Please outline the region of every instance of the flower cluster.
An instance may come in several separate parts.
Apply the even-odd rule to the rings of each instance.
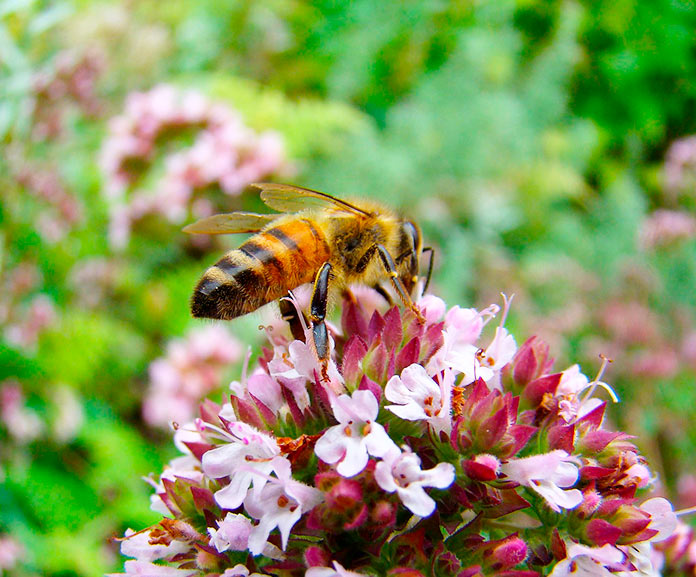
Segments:
[[[8,379],[0,383],[0,432],[4,433],[18,445],[25,445],[41,438],[49,438],[60,443],[66,443],[75,438],[84,421],[83,408],[81,402],[73,390],[64,385],[54,386],[52,396],[49,403],[43,406],[41,413],[28,405],[21,383],[14,379]],[[8,449],[10,444],[4,441],[3,448]],[[4,461],[5,451],[1,451],[0,456]]]
[[[230,365],[240,360],[242,353],[242,345],[221,325],[210,325],[192,331],[183,338],[174,340],[168,344],[166,356],[154,360],[149,367],[150,382],[143,405],[143,419],[152,426],[167,427],[173,422],[182,423],[190,421],[195,415],[198,404],[204,397],[220,387],[222,375]]]
[[[673,141],[666,154],[664,166],[664,173],[665,187],[666,191],[676,198],[682,194],[689,194],[693,189],[694,179],[696,176],[696,136],[690,136]]]
[[[54,244],[61,240],[83,220],[83,209],[82,205],[76,196],[67,190],[62,181],[58,171],[53,167],[43,167],[19,158],[15,154],[7,156],[12,160],[14,181],[29,195],[37,199],[42,204],[42,210],[37,216],[35,226],[37,231],[47,242]]]
[[[37,293],[29,298],[26,297],[40,286],[40,274],[37,267],[26,262],[20,264],[8,271],[0,287],[2,291],[0,295],[0,327],[7,342],[17,347],[27,350],[35,349],[40,333],[54,324],[57,318],[57,313],[53,300],[47,295],[43,293]]]
[[[179,224],[191,215],[198,218],[210,215],[216,209],[207,198],[197,198],[194,192],[214,185],[228,195],[237,195],[249,184],[287,169],[283,142],[278,134],[270,131],[259,134],[246,126],[238,113],[226,105],[212,102],[198,92],[190,91],[182,92],[169,85],[160,85],[147,92],[132,93],[128,96],[123,114],[110,120],[109,135],[102,147],[100,163],[105,176],[105,191],[111,203],[110,239],[113,246],[122,247],[127,243],[133,224],[150,215],[160,215],[170,222]],[[152,189],[134,189],[145,172],[155,161],[158,155],[163,155],[163,173]],[[162,142],[187,132],[194,134],[193,144],[181,150],[167,153]]]
[[[680,241],[690,240],[696,238],[696,218],[687,212],[674,210],[661,209],[653,212],[643,223],[639,235],[639,245],[648,250],[676,244]]]
[[[424,320],[394,307],[385,311],[374,299],[349,297],[343,302],[341,327],[331,327],[332,357],[327,366],[318,361],[306,323],[293,332],[305,339],[294,339],[281,330],[268,331],[270,346],[264,350],[255,369],[231,386],[233,394],[222,406],[205,400],[197,420],[176,430],[175,441],[184,455],[172,461],[155,486],[151,508],[165,516],[160,523],[137,533],[130,531],[122,542],[122,553],[135,559],[125,562],[126,574],[257,576],[486,576],[655,575],[653,545],[670,537],[678,521],[668,500],[646,497],[654,476],[628,435],[603,427],[606,403],[595,392],[616,399],[608,384],[585,377],[577,365],[554,372],[547,345],[534,336],[519,347],[503,325],[509,304],[479,310],[445,306],[444,301],[429,295],[418,302]],[[495,329],[485,326],[500,317]]]
[[[94,51],[79,53],[71,51],[63,51],[57,55],[51,67],[36,74],[33,79],[34,115],[34,137],[40,140],[46,140],[57,137],[62,131],[65,111],[67,104],[76,105],[82,114],[89,117],[96,117],[102,111],[102,103],[96,93],[96,83],[103,70],[103,58]]]

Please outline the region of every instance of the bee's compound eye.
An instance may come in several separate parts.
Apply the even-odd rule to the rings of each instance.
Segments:
[[[420,233],[417,226],[411,221],[405,221],[403,224],[403,230],[404,234],[408,236],[409,240],[409,244],[413,251],[417,254],[420,249],[421,242]]]

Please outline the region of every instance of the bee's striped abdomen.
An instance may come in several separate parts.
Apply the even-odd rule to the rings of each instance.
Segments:
[[[194,291],[191,306],[193,317],[231,319],[253,311],[265,304],[286,295],[287,291],[312,280],[320,266],[329,259],[330,251],[324,235],[309,219],[294,219],[267,229],[253,236],[237,249],[229,252],[213,266],[208,269]]]

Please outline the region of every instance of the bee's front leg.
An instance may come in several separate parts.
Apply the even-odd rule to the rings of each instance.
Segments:
[[[325,321],[328,297],[328,291],[332,265],[326,261],[322,266],[318,272],[315,279],[310,308],[310,319],[312,323],[312,331],[315,349],[320,362],[322,366],[322,379],[328,382],[328,364],[330,355],[328,330]]]
[[[361,258],[356,268],[359,273],[364,271],[371,260],[375,252],[377,252],[391,282],[404,305],[408,308],[412,310],[420,322],[424,323],[425,319],[420,310],[413,301],[411,297],[399,275],[393,258],[385,246],[379,244],[375,244],[370,247]]]

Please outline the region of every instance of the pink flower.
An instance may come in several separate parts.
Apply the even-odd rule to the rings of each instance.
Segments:
[[[564,490],[564,488],[572,487],[578,479],[578,466],[571,462],[573,458],[562,450],[556,450],[545,454],[535,455],[519,459],[512,459],[502,465],[501,471],[511,480],[530,488],[542,496],[554,511],[560,512],[561,508],[572,509],[582,502],[582,493],[576,489]]]
[[[396,492],[404,505],[413,513],[421,517],[426,517],[432,514],[436,507],[435,501],[424,491],[423,487],[448,488],[455,480],[455,467],[449,463],[440,463],[431,469],[421,470],[421,460],[417,455],[408,450],[401,451],[397,449],[388,452],[377,464],[375,470],[375,479],[380,487],[384,490],[391,493]]]
[[[696,237],[696,218],[692,215],[685,212],[661,209],[648,216],[643,223],[639,235],[639,243],[642,248],[649,250],[675,244],[681,241],[686,241]]]
[[[670,537],[674,532],[678,524],[678,520],[676,515],[670,502],[663,498],[658,497],[647,500],[640,505],[640,509],[650,514],[651,520],[647,529],[659,531],[656,535],[649,540],[655,542],[660,542]]]
[[[430,377],[423,366],[418,364],[412,364],[404,369],[400,377],[395,375],[387,383],[385,389],[385,397],[394,404],[385,407],[402,419],[413,421],[424,420],[428,422],[436,433],[443,431],[449,434],[451,430],[451,391],[454,381],[452,370],[445,370],[443,375],[438,377],[438,382]]]
[[[357,390],[350,396],[344,394],[332,401],[332,408],[338,424],[328,429],[315,445],[315,455],[328,464],[338,463],[336,469],[343,477],[351,477],[361,472],[367,464],[369,455],[382,458],[392,447],[398,449],[381,424],[376,422],[379,409],[379,404],[373,393],[367,390]]]
[[[248,488],[253,484],[255,492],[259,493],[266,481],[266,476],[273,470],[272,459],[281,453],[275,440],[272,436],[257,430],[243,422],[229,423],[230,434],[226,436],[227,443],[204,453],[202,460],[202,467],[205,474],[213,478],[230,477],[230,483],[215,493],[215,500],[221,507],[232,510],[240,506],[244,500]]]
[[[282,137],[272,132],[258,134],[246,125],[237,111],[223,104],[215,104],[195,91],[182,92],[169,85],[160,85],[145,93],[132,93],[127,98],[124,113],[109,122],[109,135],[103,144],[100,162],[106,180],[105,189],[111,206],[110,241],[115,248],[123,248],[128,241],[133,225],[148,215],[159,215],[171,223],[181,223],[193,210],[196,191],[216,186],[227,195],[238,195],[249,183],[261,180],[271,174],[285,171],[288,167]],[[161,140],[168,131],[175,132],[187,128],[197,131],[192,145],[169,154],[162,159],[163,174],[153,189],[131,191],[143,171],[156,162]]]
[[[463,375],[460,385],[466,385],[479,378],[489,382],[494,376],[494,369],[499,369],[498,363],[494,362],[491,368],[481,364],[480,347],[475,344],[479,337],[484,326],[497,314],[500,309],[497,305],[492,305],[480,312],[475,309],[465,309],[455,306],[445,315],[445,328],[443,332],[444,344],[432,357],[426,367],[427,372],[433,375],[447,368],[451,369],[457,374]],[[506,355],[509,342],[504,339],[505,334],[492,343],[497,353],[498,349],[502,344]]]
[[[28,443],[38,438],[44,433],[45,425],[37,413],[26,406],[23,392],[20,384],[12,379],[0,384],[0,418],[10,434],[18,443]]]
[[[218,529],[210,528],[208,530],[211,538],[211,542],[219,553],[227,550],[242,551],[248,549],[248,541],[252,528],[251,520],[243,515],[230,513],[228,512],[223,520],[217,521]]]
[[[8,535],[0,536],[0,570],[9,570],[14,568],[19,560],[25,556],[25,552],[23,546],[14,538]]]
[[[242,346],[222,325],[211,325],[191,330],[184,338],[171,340],[167,348],[167,355],[154,360],[150,365],[149,370],[150,383],[143,404],[143,418],[152,426],[168,426],[173,421],[179,423],[190,421],[195,415],[197,404],[207,394],[220,387],[223,374],[231,364],[237,362],[242,356]]]
[[[267,482],[259,492],[250,491],[244,500],[244,507],[248,514],[259,520],[259,524],[252,529],[248,544],[250,552],[255,555],[262,553],[269,535],[274,528],[278,527],[281,535],[282,549],[286,548],[291,529],[300,517],[322,501],[322,492],[292,479],[291,463],[283,457],[277,457],[272,460],[271,466],[277,477],[267,477]]]

